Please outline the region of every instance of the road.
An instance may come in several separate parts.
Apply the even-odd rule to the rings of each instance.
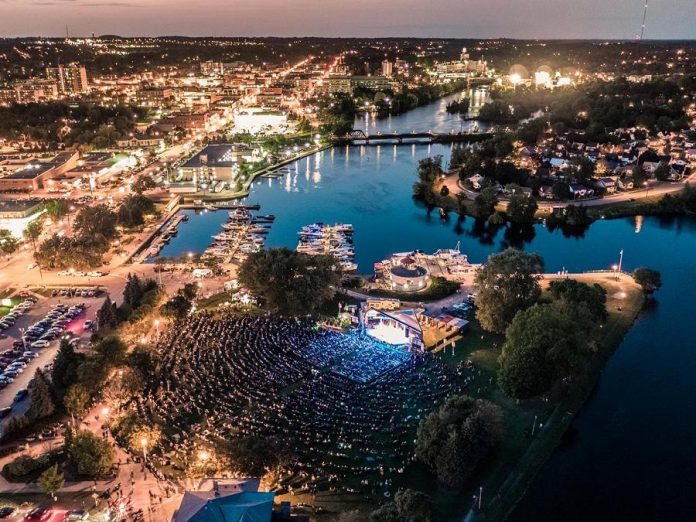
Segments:
[[[690,176],[680,182],[655,182],[647,189],[640,189],[624,192],[620,192],[600,198],[583,200],[561,201],[551,201],[539,199],[537,201],[539,208],[547,211],[556,208],[564,207],[570,205],[580,205],[590,207],[600,207],[634,200],[639,201],[642,199],[657,197],[683,190],[687,183],[693,184],[696,180],[696,171]],[[455,196],[459,194],[464,194],[468,199],[473,201],[479,193],[468,189],[462,186],[456,173],[449,173],[442,183],[448,187],[451,195]],[[501,203],[506,206],[507,204],[506,200],[501,199]],[[440,185],[436,185],[436,190],[439,190]]]

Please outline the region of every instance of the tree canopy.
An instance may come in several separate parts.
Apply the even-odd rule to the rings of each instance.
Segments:
[[[483,328],[488,331],[500,333],[504,332],[518,311],[525,309],[536,303],[542,293],[539,284],[539,275],[544,269],[543,259],[537,254],[524,252],[516,249],[509,248],[503,252],[489,256],[488,261],[476,274],[475,281],[479,294],[476,300],[476,317]]]
[[[80,430],[69,437],[68,451],[71,459],[76,466],[78,474],[92,478],[102,477],[110,472],[112,468],[114,458],[113,449],[109,442],[99,436],[94,434],[88,430]]]
[[[341,279],[340,267],[332,256],[313,256],[292,251],[286,248],[266,249],[250,255],[242,264],[239,271],[239,282],[262,300],[269,309],[284,315],[305,315],[314,311],[325,302],[333,297],[335,290]]]
[[[635,270],[633,275],[634,279],[642,288],[647,294],[652,294],[662,286],[661,274],[657,271],[649,268],[642,267]]]
[[[535,396],[548,391],[558,379],[574,375],[583,369],[594,349],[599,323],[588,309],[577,304],[571,304],[563,299],[546,304],[537,304],[517,314],[506,331],[506,338],[499,360],[498,382],[504,392],[512,397],[523,399]]]
[[[487,401],[463,395],[451,397],[436,410],[422,419],[418,427],[415,453],[417,458],[432,469],[441,483],[456,489],[461,489],[474,474],[490,457],[502,438],[502,412],[498,407]]]

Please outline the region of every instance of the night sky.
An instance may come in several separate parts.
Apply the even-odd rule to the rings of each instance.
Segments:
[[[640,31],[644,0],[310,0],[0,0],[0,36],[64,36],[66,24],[72,36],[86,36],[91,34],[148,35],[285,36],[354,36],[367,37],[390,36],[484,38],[500,37],[523,38],[598,38],[631,39]],[[659,39],[696,39],[696,0],[651,0],[645,37]]]

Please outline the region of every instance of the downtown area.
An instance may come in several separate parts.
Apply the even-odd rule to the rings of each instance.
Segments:
[[[689,308],[696,297],[696,187],[696,44],[690,41],[637,41],[383,38],[66,37],[0,38],[0,518],[17,521],[270,522],[385,522],[688,519],[691,501],[670,482],[649,486],[650,467],[682,484],[679,451],[694,456],[681,433],[696,433],[687,411],[694,390],[684,373],[696,363]],[[635,431],[647,430],[646,409],[662,429],[649,447]],[[647,491],[653,486],[666,495],[667,509]],[[635,473],[635,486],[616,485]],[[603,473],[612,486],[593,482]]]

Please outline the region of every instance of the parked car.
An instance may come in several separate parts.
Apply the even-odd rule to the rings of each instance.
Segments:
[[[50,343],[46,340],[39,340],[32,342],[30,346],[33,348],[43,348],[48,347]]]
[[[28,522],[44,522],[50,518],[52,514],[51,510],[44,508],[36,508],[32,510],[25,516],[24,520]]]
[[[12,409],[11,407],[7,407],[0,409],[0,419],[7,417],[7,416],[11,413]]]
[[[8,506],[2,506],[4,507],[0,507],[0,518],[7,518],[11,516],[15,513],[16,509],[12,507]]]
[[[28,393],[28,389],[24,388],[18,391],[15,395],[14,399],[13,400],[15,403],[20,401],[26,397]]]

